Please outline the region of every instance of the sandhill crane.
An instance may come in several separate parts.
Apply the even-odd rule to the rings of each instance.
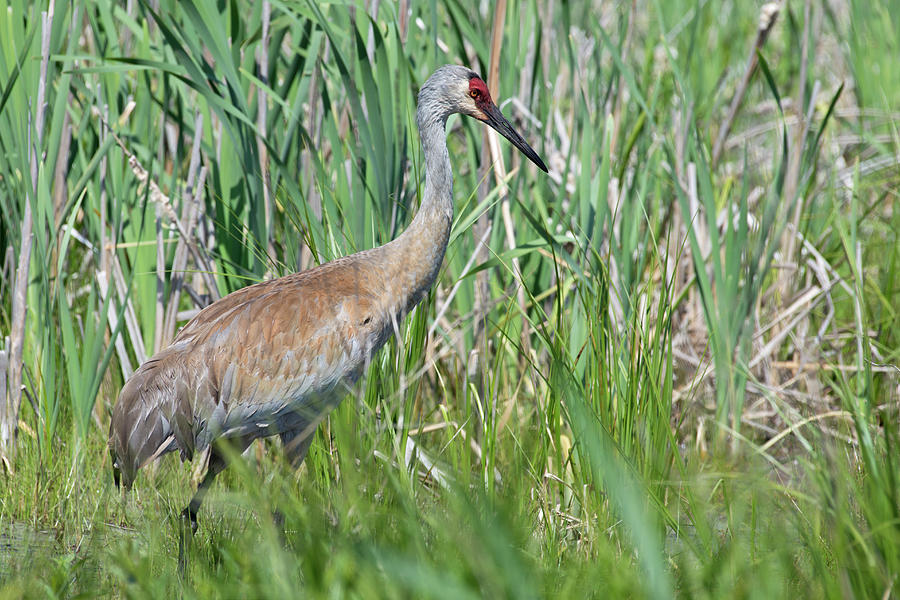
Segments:
[[[373,353],[385,344],[403,317],[424,298],[436,278],[446,250],[453,215],[452,174],[445,133],[447,117],[458,112],[488,124],[513,143],[531,161],[546,172],[547,166],[506,120],[492,100],[484,80],[468,68],[449,65],[437,69],[422,87],[418,95],[417,122],[425,158],[425,184],[422,204],[408,228],[392,242],[301,272],[243,288],[202,309],[179,333],[172,344],[142,364],[124,386],[113,411],[109,440],[116,482],[130,489],[139,468],[165,453],[178,450],[183,461],[211,445],[208,471],[183,514],[195,531],[197,514],[207,488],[227,463],[220,442],[225,440],[240,453],[256,438],[278,434],[294,467],[303,462],[317,424],[336,406],[361,373]]]

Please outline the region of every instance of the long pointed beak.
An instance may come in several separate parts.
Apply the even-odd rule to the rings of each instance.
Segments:
[[[486,123],[506,138],[514,145],[529,159],[536,165],[545,172],[548,172],[548,168],[542,160],[529,144],[514,130],[512,126],[503,115],[497,106],[491,103],[489,107],[481,111],[485,114],[484,122]]]

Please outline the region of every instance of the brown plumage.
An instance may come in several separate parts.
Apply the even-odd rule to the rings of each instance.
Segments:
[[[255,438],[279,434],[294,465],[303,461],[318,422],[337,404],[361,373],[374,352],[384,344],[407,313],[427,294],[439,271],[447,245],[453,213],[451,169],[445,141],[445,121],[451,113],[465,113],[496,128],[544,171],[546,166],[503,117],[490,98],[483,81],[466,67],[449,66],[438,69],[420,90],[417,117],[425,157],[426,182],[422,206],[406,231],[389,244],[330,262],[307,271],[243,288],[206,307],[180,331],[173,343],[145,362],[124,385],[113,412],[109,443],[117,479],[129,489],[139,468],[165,453],[178,450],[183,461],[212,444],[208,472],[184,514],[196,528],[196,514],[208,485],[225,465],[224,455],[217,451],[217,441],[227,439],[236,451],[243,451]]]

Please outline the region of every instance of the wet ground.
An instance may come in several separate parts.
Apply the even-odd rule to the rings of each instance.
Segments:
[[[0,520],[0,583],[16,574],[17,569],[28,563],[30,558],[38,555],[45,556],[58,550],[58,544],[54,532],[38,530],[24,523],[5,520]]]

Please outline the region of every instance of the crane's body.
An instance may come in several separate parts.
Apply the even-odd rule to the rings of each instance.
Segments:
[[[426,179],[422,205],[408,228],[390,243],[327,263],[310,270],[243,288],[206,307],[181,330],[171,345],[147,360],[125,384],[114,409],[110,430],[110,447],[118,480],[129,488],[141,466],[166,453],[177,450],[185,460],[212,444],[213,448],[207,475],[185,513],[196,528],[196,515],[206,488],[225,465],[224,456],[215,450],[219,440],[228,440],[234,449],[241,452],[256,438],[279,434],[294,465],[303,461],[316,426],[340,400],[362,372],[373,353],[385,344],[405,315],[425,297],[438,274],[446,250],[453,215],[452,174],[445,138],[446,119],[458,111],[488,123],[509,139],[545,172],[544,163],[511,127],[493,103],[482,79],[464,67],[449,66],[438,69],[420,90],[416,118],[425,155]]]
[[[178,450],[186,460],[218,438],[231,438],[238,452],[255,438],[277,434],[287,438],[309,439],[318,421],[357,379],[371,354],[385,343],[402,315],[424,296],[436,275],[435,259],[421,249],[414,254],[425,264],[416,269],[391,258],[400,247],[415,243],[412,235],[403,235],[387,245],[333,261],[310,270],[243,288],[204,309],[181,330],[171,345],[145,362],[125,384],[115,411],[111,437],[117,450],[117,464],[128,487],[137,469],[147,461],[166,452]]]

